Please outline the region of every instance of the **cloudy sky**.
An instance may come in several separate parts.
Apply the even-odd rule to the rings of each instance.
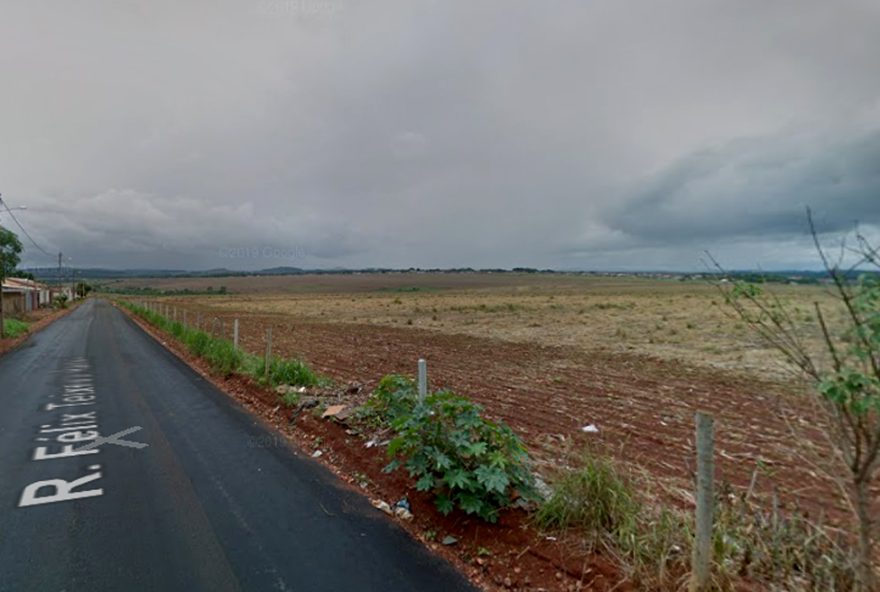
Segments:
[[[876,0],[399,0],[208,0],[80,1],[2,0],[0,4],[0,192],[9,206],[28,206],[16,216],[45,251],[63,252],[75,266],[254,269],[276,266],[530,266],[589,269],[700,269],[703,250],[711,250],[728,268],[814,267],[803,211],[809,205],[829,239],[858,223],[871,234],[880,226],[880,3]],[[24,238],[26,265],[54,263]],[[0,212],[0,223],[15,228],[8,214]]]

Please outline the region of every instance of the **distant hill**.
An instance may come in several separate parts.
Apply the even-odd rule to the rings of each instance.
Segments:
[[[347,269],[343,268],[325,269],[304,269],[296,267],[280,266],[260,270],[246,271],[217,268],[205,270],[153,269],[65,268],[33,268],[23,270],[33,274],[36,279],[46,281],[68,281],[74,276],[90,280],[105,280],[143,278],[180,278],[270,276],[289,276],[307,274],[362,274],[401,273],[483,273],[551,274],[557,273],[604,276],[639,277],[684,280],[696,280],[717,277],[719,274],[704,272],[613,271],[558,270],[517,267],[510,269],[499,268],[483,269],[463,268],[441,269],[408,268],[404,269],[380,268]],[[753,282],[820,283],[826,278],[825,272],[812,270],[788,270],[767,272],[750,270],[726,271],[727,276],[736,279]],[[849,276],[854,279],[857,274],[853,273]]]

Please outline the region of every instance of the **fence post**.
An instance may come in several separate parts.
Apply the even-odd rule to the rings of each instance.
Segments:
[[[270,325],[267,329],[266,338],[266,351],[265,355],[264,376],[268,379],[270,363],[272,348],[272,328]]]
[[[418,359],[418,396],[420,401],[424,401],[427,393],[427,367],[425,359]]]
[[[235,350],[239,350],[239,321],[237,318],[233,320],[233,345]]]
[[[184,329],[188,328],[187,327],[187,311],[185,308],[182,312],[182,321]]]
[[[697,473],[696,484],[696,518],[694,543],[692,557],[691,576],[689,592],[704,592],[709,589],[712,560],[712,551],[713,511],[714,497],[713,420],[711,416],[698,411],[696,418]]]

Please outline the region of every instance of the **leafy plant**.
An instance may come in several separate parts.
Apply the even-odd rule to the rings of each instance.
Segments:
[[[389,472],[404,467],[416,482],[416,490],[434,492],[436,506],[441,513],[448,514],[456,507],[469,514],[474,514],[490,522],[497,521],[499,511],[509,505],[516,494],[530,499],[534,499],[533,478],[528,467],[528,454],[520,438],[506,425],[484,419],[481,415],[482,408],[466,398],[446,390],[426,395],[425,401],[417,401],[409,413],[401,412],[391,424],[398,435],[388,445],[388,453],[394,460],[384,469]]]
[[[15,338],[28,332],[28,323],[15,319],[3,319],[4,331],[4,336],[10,338]]]
[[[391,425],[398,419],[411,414],[418,400],[416,382],[409,377],[393,374],[383,377],[370,397],[360,408],[358,412],[359,418],[378,425]]]
[[[16,234],[7,229],[0,227],[0,286],[4,283],[6,278],[12,276],[16,275],[16,268],[20,261],[20,254],[22,250],[22,246]],[[0,293],[0,338],[6,337],[6,323],[4,319],[4,310],[2,304],[2,293]]]
[[[292,391],[290,391],[281,396],[282,401],[286,407],[296,407],[299,403],[301,397],[299,393]]]

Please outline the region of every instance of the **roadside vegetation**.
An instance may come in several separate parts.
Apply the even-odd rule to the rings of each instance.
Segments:
[[[533,517],[536,526],[549,533],[578,533],[585,552],[598,551],[614,558],[628,582],[642,590],[679,590],[685,588],[689,577],[694,523],[691,514],[678,508],[662,507],[643,493],[655,487],[643,477],[632,475],[609,459],[586,451],[573,465],[552,477],[552,494],[540,504]],[[776,500],[766,505],[750,491],[736,492],[726,485],[718,490],[715,505],[713,590],[734,590],[745,581],[761,584],[775,590],[850,591],[855,580],[856,559],[845,535],[816,522],[797,506],[783,507]]]
[[[20,262],[20,254],[22,250],[22,245],[16,234],[7,229],[0,227],[0,287],[4,283],[5,279],[17,275],[17,267]],[[7,324],[4,315],[2,288],[0,288],[0,339],[7,337],[6,328]]]
[[[3,319],[3,335],[8,338],[16,338],[28,332],[29,323],[17,319]]]
[[[224,376],[239,374],[248,376],[262,384],[273,387],[281,385],[302,386],[313,386],[320,383],[321,379],[302,361],[273,357],[270,361],[267,373],[265,360],[236,348],[231,341],[216,337],[205,331],[187,326],[180,322],[171,320],[136,304],[120,299],[118,303],[148,323],[168,333],[184,344],[190,353],[207,361],[213,370]]]
[[[356,419],[363,425],[394,431],[395,436],[388,445],[387,454],[391,460],[385,471],[406,470],[416,490],[430,493],[439,511],[445,515],[456,509],[495,523],[501,511],[515,503],[530,510],[533,525],[547,534],[580,541],[584,555],[597,552],[614,559],[626,581],[641,590],[679,590],[686,586],[690,571],[693,516],[679,507],[664,507],[645,493],[656,488],[647,477],[632,474],[609,457],[586,450],[565,467],[545,476],[552,485],[543,497],[536,492],[533,465],[522,442],[507,426],[482,419],[480,407],[466,398],[447,391],[431,392],[420,402],[414,380],[401,375],[387,375],[359,410]],[[812,519],[798,507],[760,499],[752,490],[737,492],[725,485],[717,491],[712,590],[733,590],[746,581],[780,590],[851,591],[856,577],[856,557],[846,535]],[[753,484],[761,471],[756,467]]]
[[[464,397],[449,391],[428,392],[422,400],[418,397],[416,385],[411,379],[397,375],[385,376],[361,411],[361,417],[376,424],[390,427],[396,435],[388,444],[387,453],[391,460],[385,469],[386,473],[404,468],[414,481],[416,490],[431,493],[438,510],[446,516],[456,508],[492,523],[497,521],[499,512],[519,499],[535,500],[534,482],[525,445],[507,424],[492,422],[482,416],[483,408]]]
[[[805,341],[794,311],[772,293],[753,283],[729,281],[719,287],[733,314],[785,358],[811,384],[819,420],[827,429],[827,450],[834,459],[824,470],[838,483],[849,503],[857,525],[858,565],[855,589],[868,592],[876,591],[880,585],[874,563],[877,544],[877,501],[874,487],[880,470],[880,275],[880,247],[873,247],[865,236],[856,233],[849,247],[845,238],[837,258],[833,260],[821,243],[808,210],[808,218],[816,249],[828,277],[840,322],[829,321],[829,308],[817,301],[812,309],[823,336],[818,348]],[[794,445],[810,443],[807,435],[793,428]]]

